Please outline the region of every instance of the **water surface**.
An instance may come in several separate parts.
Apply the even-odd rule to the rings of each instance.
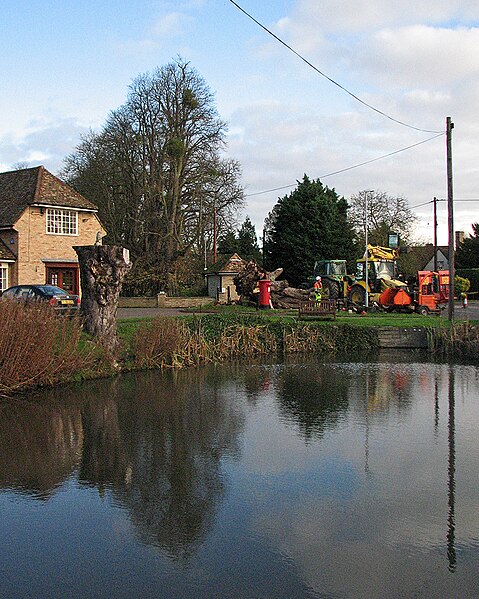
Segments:
[[[272,597],[390,598],[399,597],[479,597],[478,436],[479,413],[478,366],[437,364],[403,354],[386,354],[373,361],[329,361],[296,358],[293,362],[248,365],[240,364],[164,373],[148,372],[49,391],[28,399],[0,404],[0,597]]]

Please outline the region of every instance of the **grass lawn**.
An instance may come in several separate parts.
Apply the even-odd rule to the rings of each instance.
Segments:
[[[358,326],[370,326],[413,327],[449,327],[450,323],[446,318],[433,315],[423,316],[416,314],[401,314],[395,313],[373,312],[364,315],[346,312],[338,312],[335,320],[318,319],[298,320],[297,310],[269,310],[259,311],[254,308],[234,305],[230,306],[218,305],[206,311],[189,311],[183,316],[176,317],[187,319],[200,316],[206,313],[213,313],[228,318],[233,318],[237,316],[255,315],[265,321],[307,322],[321,323],[325,325],[335,324],[339,325],[344,324]],[[118,331],[120,338],[124,336],[128,337],[137,329],[138,325],[154,318],[150,316],[140,318],[118,319]],[[470,323],[477,324],[477,320]]]

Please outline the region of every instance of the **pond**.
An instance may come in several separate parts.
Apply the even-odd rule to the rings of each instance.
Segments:
[[[390,353],[370,361],[303,358],[279,363],[233,364],[181,371],[137,373],[58,389],[0,404],[0,597],[74,597],[369,598],[420,597],[479,597],[479,505],[478,482],[479,369],[476,365],[434,363],[418,355]]]

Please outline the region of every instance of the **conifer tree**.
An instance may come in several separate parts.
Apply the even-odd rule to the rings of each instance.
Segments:
[[[349,259],[355,255],[354,248],[355,237],[347,216],[348,205],[346,200],[338,195],[335,190],[324,186],[319,179],[311,181],[306,175],[294,191],[280,199],[265,221],[267,269],[284,268],[284,276],[292,285],[296,285],[308,279],[312,275],[316,259]]]

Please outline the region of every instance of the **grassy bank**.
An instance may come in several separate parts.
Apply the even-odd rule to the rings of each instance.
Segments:
[[[209,362],[219,362],[235,357],[246,357],[276,353],[313,352],[318,353],[344,351],[355,352],[359,350],[374,351],[378,349],[378,336],[373,327],[355,327],[344,323],[340,325],[318,321],[305,322],[258,313],[222,313],[180,318],[160,317],[143,321],[119,321],[118,333],[123,345],[123,362],[137,368],[154,367],[179,367]]]
[[[117,356],[108,356],[98,341],[89,338],[82,332],[80,319],[59,318],[46,306],[25,306],[8,302],[0,302],[0,320],[3,324],[0,330],[0,395],[8,396],[33,387],[111,375],[123,370],[158,368],[178,368],[212,362],[221,362],[232,358],[304,352],[321,354],[366,352],[370,354],[379,350],[378,328],[387,326],[400,327],[427,327],[430,351],[444,355],[459,355],[475,359],[479,348],[479,328],[477,324],[465,323],[451,327],[448,321],[431,316],[370,314],[365,316],[342,314],[334,321],[299,321],[295,313],[228,310],[212,314],[193,314],[180,317],[163,317],[120,320],[117,327],[120,348]]]

